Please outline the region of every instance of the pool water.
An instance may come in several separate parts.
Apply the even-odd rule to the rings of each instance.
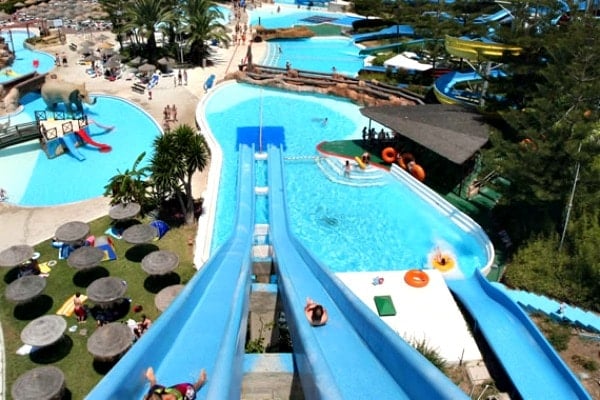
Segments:
[[[21,75],[36,71],[41,74],[47,73],[54,68],[54,56],[41,52],[27,49],[24,44],[28,36],[26,31],[2,31],[1,35],[12,50],[14,43],[15,57],[13,64],[7,67],[0,69],[0,84],[14,79]],[[39,61],[39,66],[34,69],[34,60]]]
[[[338,73],[353,77],[357,76],[364,64],[364,56],[359,55],[360,48],[350,38],[335,37],[318,37],[306,39],[286,40],[272,40],[268,42],[268,48],[263,64],[274,67],[285,68],[288,61],[294,69],[326,73],[332,73],[334,66]]]
[[[360,19],[364,19],[364,17],[316,10],[300,10],[295,7],[283,6],[278,14],[272,7],[259,8],[249,11],[250,23],[254,26],[259,25],[260,19],[260,25],[267,29],[284,28],[288,28],[297,25],[314,25],[325,22],[346,27],[351,27],[353,21]]]
[[[87,115],[102,125],[115,126],[115,129],[107,133],[98,126],[91,124],[89,130],[90,135],[95,141],[110,145],[113,149],[107,153],[100,153],[96,147],[84,146],[78,148],[86,159],[81,162],[67,153],[49,160],[37,141],[32,141],[0,150],[0,170],[3,171],[0,186],[8,192],[9,202],[24,206],[48,206],[76,202],[101,196],[109,179],[118,173],[130,169],[140,153],[148,152],[140,166],[148,164],[154,138],[160,134],[160,127],[146,112],[133,104],[119,98],[94,94],[98,101],[93,105],[83,105]],[[18,123],[35,120],[35,111],[47,109],[39,94],[29,93],[20,100],[25,110],[10,120]]]
[[[291,93],[239,84],[232,84],[214,90],[206,105],[206,117],[211,130],[223,149],[223,161],[212,245],[213,252],[229,237],[233,228],[235,211],[238,150],[238,143],[255,142],[258,149],[260,111],[262,107],[263,133],[263,147],[268,143],[280,144],[284,147],[286,190],[291,229],[303,244],[334,272],[351,271],[399,270],[424,266],[436,245],[457,255],[460,268],[465,273],[484,266],[487,261],[485,251],[474,238],[459,228],[400,183],[387,177],[385,186],[360,187],[336,183],[326,178],[315,162],[317,144],[324,140],[356,139],[361,137],[361,130],[369,121],[359,113],[359,107],[343,99],[314,95]],[[268,218],[266,200],[257,201],[258,222]],[[259,183],[265,180],[259,173]],[[328,118],[327,124],[322,123],[324,117]]]

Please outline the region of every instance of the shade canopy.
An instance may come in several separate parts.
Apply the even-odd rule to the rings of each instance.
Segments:
[[[131,202],[129,203],[120,203],[111,207],[109,211],[109,216],[115,220],[119,220],[130,219],[134,217],[139,213],[141,209],[141,205],[139,203]]]
[[[0,252],[0,266],[5,267],[13,267],[18,265],[24,262],[29,260],[33,255],[34,251],[32,247],[28,245],[14,245]]]
[[[125,230],[122,235],[122,238],[129,243],[134,244],[142,244],[150,241],[157,237],[157,232],[156,228],[150,225],[146,224],[138,224],[130,227]]]
[[[37,275],[29,275],[20,278],[10,283],[6,289],[5,294],[7,299],[18,304],[26,303],[30,301],[41,294],[46,287],[47,281],[45,278]]]
[[[61,242],[70,243],[75,243],[83,241],[87,236],[89,234],[90,230],[89,224],[79,221],[72,221],[64,224],[57,229],[55,235],[56,240]]]
[[[143,258],[141,264],[143,270],[151,275],[163,275],[173,271],[179,264],[179,258],[177,254],[171,251],[165,250],[158,250],[150,253]]]
[[[487,143],[489,135],[488,128],[481,115],[456,105],[429,104],[431,105],[403,106],[386,106],[364,107],[360,109],[361,114],[377,122],[438,154],[456,164],[462,164],[469,159]]]
[[[138,71],[145,73],[152,72],[153,72],[156,70],[156,66],[146,63],[144,64],[143,64],[138,67]]]
[[[41,400],[61,398],[62,393],[65,387],[65,377],[63,372],[58,367],[52,366],[41,366],[28,371],[18,377],[11,389],[11,395],[14,400]]]
[[[21,333],[21,340],[26,344],[40,347],[52,345],[62,338],[66,328],[67,324],[66,320],[62,316],[54,315],[45,315],[35,319],[25,326]]]
[[[99,248],[95,247],[88,246],[84,246],[77,249],[70,254],[67,260],[67,264],[72,267],[76,269],[81,270],[90,268],[98,266],[103,259],[105,255],[103,250]]]
[[[383,62],[384,67],[406,69],[404,70],[426,71],[433,68],[433,65],[431,64],[422,63],[415,59],[411,57],[411,52],[406,52],[397,55]]]
[[[131,330],[126,324],[119,322],[114,322],[105,325],[97,329],[89,338],[87,344],[87,349],[96,359],[105,360],[111,360],[119,356],[129,349],[133,343],[134,336]]]
[[[90,301],[102,305],[108,305],[122,298],[127,289],[126,282],[120,278],[114,277],[104,277],[96,280],[89,285],[87,289],[87,295]]]
[[[160,311],[164,311],[171,303],[174,299],[181,291],[184,287],[184,285],[179,284],[177,285],[173,285],[163,288],[155,297],[155,305]]]

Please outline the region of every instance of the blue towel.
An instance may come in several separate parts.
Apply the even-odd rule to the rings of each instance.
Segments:
[[[150,223],[150,225],[154,227],[157,231],[157,235],[158,239],[162,238],[168,231],[170,228],[167,223],[161,220],[155,220]]]

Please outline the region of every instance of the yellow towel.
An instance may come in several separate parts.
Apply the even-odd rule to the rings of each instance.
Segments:
[[[66,300],[56,313],[57,315],[61,315],[69,317],[73,315],[74,311],[74,299],[75,295],[73,295]],[[87,296],[82,294],[80,298],[83,304],[87,299]]]
[[[39,268],[41,273],[46,274],[51,272],[51,268],[52,267],[48,266],[48,262],[44,262],[39,264]]]

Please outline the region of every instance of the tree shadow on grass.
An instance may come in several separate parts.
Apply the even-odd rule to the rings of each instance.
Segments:
[[[31,353],[30,356],[31,361],[37,364],[51,364],[59,361],[66,357],[70,353],[73,346],[73,341],[68,335],[64,335],[63,337],[54,344],[47,346],[41,348]]]
[[[127,260],[134,262],[141,262],[144,257],[150,253],[160,249],[154,244],[148,243],[146,244],[141,244],[135,245],[125,252],[125,256]]]
[[[47,295],[43,294],[38,296],[31,301],[23,304],[16,305],[13,311],[13,315],[15,319],[20,320],[32,320],[41,316],[47,313],[52,307],[54,302],[52,298]]]
[[[156,294],[166,287],[173,285],[181,284],[181,278],[176,272],[172,272],[164,275],[151,275],[147,277],[144,281],[144,287],[148,292]]]
[[[95,267],[79,271],[73,276],[73,283],[78,287],[86,287],[96,280],[100,278],[107,277],[110,275],[109,271],[105,268],[100,266]]]

